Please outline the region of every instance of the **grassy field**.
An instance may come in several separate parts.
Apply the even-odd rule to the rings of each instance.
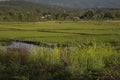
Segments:
[[[64,22],[60,23],[58,22],[54,22],[50,21],[52,22],[1,22],[0,25],[0,40],[13,39],[29,41],[33,41],[42,42],[40,41],[49,42],[71,42],[71,43],[75,41],[79,41],[83,42],[88,40],[90,41],[94,40],[98,41],[115,42],[119,42],[120,40],[120,23],[119,21],[115,22],[109,21],[111,22],[95,21],[91,21],[71,22]]]

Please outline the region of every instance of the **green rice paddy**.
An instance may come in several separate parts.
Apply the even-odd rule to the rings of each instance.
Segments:
[[[120,22],[116,22],[108,21],[110,22],[100,21],[90,21],[72,22],[64,22],[60,23],[58,22],[53,21],[49,22],[1,22],[0,25],[0,40],[12,39],[15,40],[32,41],[42,42],[40,41],[49,42],[68,42],[81,41],[93,40],[100,41],[115,42],[119,42],[120,40]]]

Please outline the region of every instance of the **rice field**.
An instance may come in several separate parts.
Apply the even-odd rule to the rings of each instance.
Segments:
[[[75,41],[78,41],[83,42],[89,40],[101,41],[110,42],[119,42],[120,40],[120,22],[115,22],[109,21],[111,22],[97,21],[91,21],[71,22],[63,22],[61,23],[53,21],[55,22],[50,21],[52,22],[1,22],[0,25],[0,40],[12,39],[15,40],[31,41],[35,41],[39,42],[43,41],[44,42],[61,42],[65,43],[66,42],[71,43]]]

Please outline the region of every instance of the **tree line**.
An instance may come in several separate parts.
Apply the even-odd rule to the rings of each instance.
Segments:
[[[97,10],[93,9],[81,11],[80,10],[78,11],[73,11],[73,12],[62,10],[64,11],[57,12],[59,11],[54,11],[54,9],[51,13],[51,11],[41,11],[40,9],[28,10],[22,8],[10,7],[11,8],[7,7],[0,7],[0,21],[36,21],[51,20],[82,20],[82,19],[84,20],[89,19],[87,20],[92,19],[96,20],[111,19],[120,19],[120,12],[119,8],[118,10],[113,10],[115,9],[111,10],[111,9],[106,11],[107,10]]]
[[[120,10],[116,10],[112,9],[114,10],[89,10],[85,12],[82,16],[79,17],[82,19],[93,19],[97,20],[106,19],[114,19],[112,20],[116,19],[120,19]]]

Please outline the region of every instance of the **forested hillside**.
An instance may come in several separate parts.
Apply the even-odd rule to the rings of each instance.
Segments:
[[[26,1],[14,0],[10,0],[12,1],[0,1],[0,21],[35,21],[52,20],[73,20],[90,19],[101,19],[99,20],[104,19],[120,19],[120,9],[108,8],[98,8],[82,9],[76,9],[63,7],[52,5],[45,4],[41,3],[37,3]]]
[[[45,4],[35,3],[23,1],[1,1],[0,4],[0,20],[4,20],[2,21],[6,20],[10,21],[15,20],[22,21],[20,20],[25,21],[29,21],[33,20],[31,21],[36,21],[40,20],[42,16],[48,15],[52,15],[56,13],[62,13],[66,11],[70,12],[73,10],[70,10],[70,9],[57,6],[54,6]]]

